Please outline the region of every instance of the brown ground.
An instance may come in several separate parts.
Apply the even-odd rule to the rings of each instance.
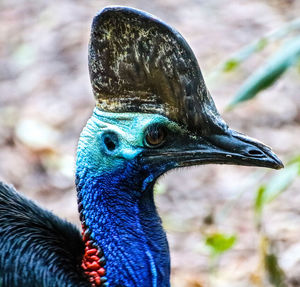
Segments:
[[[77,140],[81,130],[92,111],[93,101],[87,70],[87,47],[90,25],[93,15],[105,5],[119,4],[137,7],[156,15],[178,29],[190,44],[199,60],[204,76],[208,76],[220,62],[245,45],[300,15],[300,0],[246,0],[242,1],[228,0],[173,0],[107,1],[59,0],[53,1],[31,0],[1,0],[0,5],[0,178],[14,184],[19,191],[36,200],[43,206],[72,221],[78,223],[73,177],[74,161]],[[223,286],[256,286],[253,280],[258,263],[258,236],[255,232],[253,206],[254,195],[258,184],[256,179],[266,170],[253,168],[212,165],[171,172],[160,180],[166,192],[157,196],[157,202],[168,233],[172,257],[172,286]],[[274,45],[249,60],[231,76],[219,77],[209,86],[218,108],[231,127],[257,138],[271,146],[285,162],[300,151],[300,80],[296,69],[292,69],[274,86],[252,101],[229,113],[222,112],[242,82],[272,51]],[[275,242],[281,266],[288,276],[290,286],[300,286],[300,181],[298,178],[290,188],[268,207],[264,219],[267,233]],[[221,257],[217,274],[209,273],[209,254],[204,244],[203,235],[212,229],[237,235],[238,241],[234,248]],[[213,219],[213,225],[207,225],[208,219]],[[276,170],[266,175],[276,175]]]

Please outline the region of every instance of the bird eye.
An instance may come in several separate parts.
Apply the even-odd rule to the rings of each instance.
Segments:
[[[149,147],[157,147],[161,145],[165,140],[167,133],[166,129],[162,126],[158,125],[155,124],[148,127],[145,133],[145,144]]]

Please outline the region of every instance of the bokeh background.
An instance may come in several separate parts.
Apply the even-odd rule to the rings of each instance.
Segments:
[[[87,64],[87,48],[92,17],[104,6],[115,4],[131,6],[145,10],[157,16],[176,28],[190,44],[200,64],[204,77],[209,79],[208,86],[219,110],[231,127],[258,139],[269,145],[286,162],[300,151],[300,80],[298,67],[289,69],[279,81],[254,99],[227,113],[225,108],[246,78],[277,48],[275,44],[252,56],[231,73],[211,77],[219,63],[227,60],[232,54],[272,31],[279,28],[300,15],[300,0],[210,0],[132,0],[128,1],[68,0],[0,0],[0,179],[13,184],[19,191],[60,216],[78,224],[74,178],[74,161],[78,136],[92,112],[94,103],[89,80]],[[263,215],[264,231],[272,242],[272,248],[286,277],[285,285],[272,285],[262,278],[260,237],[255,226],[254,204],[256,191],[259,185],[278,175],[279,171],[242,167],[209,165],[171,172],[160,179],[156,199],[169,238],[172,261],[172,286],[214,286],[300,286],[300,179],[295,179],[289,188],[267,206]],[[206,235],[214,232],[236,236],[236,244],[215,260],[205,242]]]

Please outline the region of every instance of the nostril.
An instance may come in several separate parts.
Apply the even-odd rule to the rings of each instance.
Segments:
[[[248,152],[249,155],[258,156],[262,156],[263,154],[264,153],[259,150],[255,149],[250,149]]]

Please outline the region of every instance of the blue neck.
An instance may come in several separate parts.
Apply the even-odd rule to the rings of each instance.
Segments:
[[[106,261],[106,273],[110,287],[118,287],[122,286],[131,287],[135,286],[142,287],[166,287],[170,286],[169,280],[170,272],[170,263],[168,243],[155,207],[152,189],[142,193],[140,191],[140,184],[137,182],[138,176],[128,178],[128,174],[125,169],[117,172],[99,175],[96,177],[90,176],[86,170],[77,173],[78,182],[77,184],[79,201],[83,204],[83,212],[86,224],[89,229],[92,237],[103,250]]]

